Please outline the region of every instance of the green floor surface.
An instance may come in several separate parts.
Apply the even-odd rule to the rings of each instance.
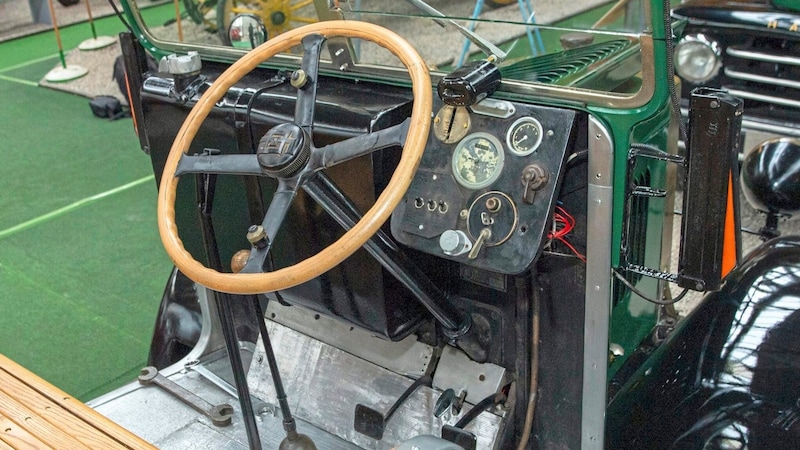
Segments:
[[[86,98],[38,87],[33,87],[0,80],[0,117],[2,121],[0,136],[4,163],[0,165],[0,177],[3,181],[5,194],[0,195],[0,231],[35,218],[85,198],[117,187],[153,173],[148,156],[141,151],[130,118],[111,122],[93,117]]]
[[[161,249],[155,228],[155,185],[149,183],[136,186],[75,211],[0,240],[0,276],[3,280],[0,337],[0,351],[81,400],[88,400],[121,384],[135,379],[136,372],[145,365],[153,326],[169,267]]]
[[[155,317],[171,265],[161,246],[155,220],[156,189],[148,156],[141,151],[130,118],[112,122],[93,117],[86,98],[0,78],[0,147],[3,157],[0,172],[3,188],[0,192],[0,351],[77,398],[86,401],[134,379],[141,367],[145,366]],[[40,62],[6,72],[23,78],[36,71]],[[0,44],[0,54],[15,42]]]

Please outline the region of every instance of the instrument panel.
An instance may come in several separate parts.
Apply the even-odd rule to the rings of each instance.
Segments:
[[[570,110],[528,105],[493,99],[487,99],[471,107],[457,107],[439,104],[434,106],[436,112],[432,119],[432,131],[422,160],[404,200],[395,211],[391,219],[392,234],[401,243],[424,252],[474,267],[507,274],[517,274],[530,267],[542,246],[568,149],[574,133],[576,113]]]

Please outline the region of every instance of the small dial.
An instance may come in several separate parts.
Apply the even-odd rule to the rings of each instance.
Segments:
[[[532,117],[522,117],[512,124],[507,135],[506,142],[511,152],[519,156],[526,156],[534,152],[540,146],[542,139],[543,131],[541,123],[536,119]]]
[[[501,173],[504,161],[504,155],[502,145],[496,137],[484,132],[478,132],[470,135],[463,139],[456,147],[452,160],[452,168],[454,176],[458,183],[469,189],[479,189],[487,187],[497,180]]]

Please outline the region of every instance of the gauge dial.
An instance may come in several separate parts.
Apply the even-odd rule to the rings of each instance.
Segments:
[[[452,158],[452,168],[454,176],[458,183],[469,189],[480,189],[488,186],[498,179],[502,170],[504,159],[504,155],[502,145],[496,137],[484,132],[478,132],[465,137],[457,146]]]
[[[541,123],[536,119],[532,117],[522,117],[513,123],[508,132],[506,142],[511,152],[519,156],[526,156],[534,152],[540,146],[542,139],[543,131]]]

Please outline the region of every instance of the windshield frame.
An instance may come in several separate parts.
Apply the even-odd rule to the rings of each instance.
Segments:
[[[577,105],[625,109],[642,107],[652,99],[656,84],[653,28],[652,24],[653,12],[650,2],[644,0],[646,24],[644,31],[639,33],[597,30],[592,30],[593,34],[626,38],[635,38],[638,42],[641,61],[641,87],[632,95],[550,84],[504,79],[495,95],[500,97],[515,98],[533,97],[573,102]],[[157,59],[173,53],[184,54],[196,50],[205,60],[221,62],[232,62],[242,57],[249,50],[225,46],[163,40],[153,35],[145,24],[139,7],[135,0],[122,0],[122,7],[130,19],[133,30],[146,49]],[[320,65],[320,71],[327,76],[379,81],[383,83],[406,86],[410,83],[407,73],[402,67],[381,66],[365,63],[359,63],[345,67],[324,59]],[[299,65],[301,59],[298,55],[284,54],[276,56],[261,66],[282,69],[286,68],[293,69]],[[342,9],[328,9],[320,20],[345,20]],[[434,85],[448,72],[431,69],[431,78]],[[581,30],[543,25],[536,25],[540,30],[585,31]],[[315,4],[335,3],[327,0],[314,0]],[[418,17],[430,19],[430,15]]]

